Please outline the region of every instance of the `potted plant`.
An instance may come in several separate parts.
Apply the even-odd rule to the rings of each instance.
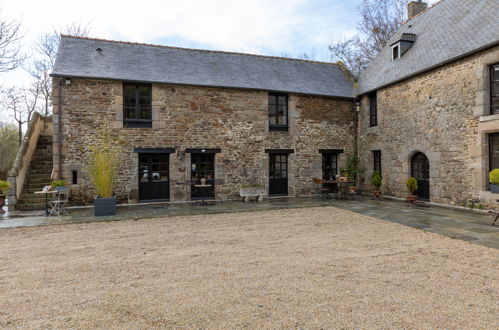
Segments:
[[[64,180],[55,180],[50,183],[51,190],[52,189],[59,190],[61,188],[67,187],[67,182]]]
[[[100,141],[89,147],[90,151],[87,162],[87,170],[91,180],[95,188],[97,196],[94,201],[95,216],[107,216],[116,214],[116,199],[113,193],[116,182],[118,172],[121,162],[121,157],[123,150],[122,143],[116,143],[107,132],[103,131]]]
[[[6,195],[11,186],[11,184],[10,183],[6,181],[0,180],[0,214],[6,213],[3,211],[3,207],[5,204]]]
[[[347,158],[346,165],[344,168],[340,168],[340,172],[342,176],[346,176],[351,183],[349,185],[349,192],[352,193],[356,193],[357,191],[357,185],[356,187],[357,178],[366,170],[360,164],[360,158],[356,156],[351,156]]]
[[[499,193],[499,169],[494,169],[489,173],[490,191],[493,193]]]
[[[416,179],[414,177],[410,177],[406,182],[406,186],[411,195],[410,195],[406,197],[408,201],[412,204],[414,203],[417,198],[417,197],[415,194],[418,188],[418,184]]]
[[[371,183],[375,189],[374,190],[373,192],[377,200],[378,198],[379,200],[381,193],[381,192],[380,188],[382,184],[382,177],[379,171],[374,171],[372,176],[371,179]]]

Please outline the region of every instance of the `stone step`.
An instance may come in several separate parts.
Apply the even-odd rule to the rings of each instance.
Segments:
[[[41,171],[51,171],[53,166],[52,165],[44,164],[42,165],[30,166],[29,170],[28,168],[28,173],[30,173],[32,171],[40,172]]]
[[[25,184],[37,184],[41,186],[49,185],[52,180],[50,177],[51,176],[46,176],[46,177],[34,179],[29,179],[25,180]]]
[[[34,194],[24,195],[22,194],[20,199],[18,200],[18,204],[38,204],[45,203],[45,197],[44,195]],[[49,195],[49,199],[54,197],[50,197]]]
[[[16,209],[21,211],[38,210],[44,210],[45,208],[45,203],[41,203],[43,204],[16,204]]]
[[[52,165],[53,163],[52,159],[48,160],[39,160],[35,162],[33,162],[29,165],[31,166],[44,165]]]

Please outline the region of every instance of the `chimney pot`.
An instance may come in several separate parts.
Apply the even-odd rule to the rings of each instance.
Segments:
[[[411,19],[419,14],[423,12],[428,8],[428,4],[424,2],[420,1],[412,1],[407,5],[408,7],[408,18]]]

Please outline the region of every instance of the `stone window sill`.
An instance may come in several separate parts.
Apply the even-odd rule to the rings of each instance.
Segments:
[[[479,117],[479,121],[481,122],[485,122],[490,121],[499,120],[499,114],[495,114],[497,115],[491,115],[483,116]]]

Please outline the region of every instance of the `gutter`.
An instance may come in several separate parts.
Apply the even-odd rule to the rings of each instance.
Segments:
[[[65,79],[61,77],[59,80],[58,106],[58,136],[57,140],[58,146],[58,156],[59,154],[58,161],[58,179],[61,180],[63,179],[62,174],[62,87],[65,81]]]

